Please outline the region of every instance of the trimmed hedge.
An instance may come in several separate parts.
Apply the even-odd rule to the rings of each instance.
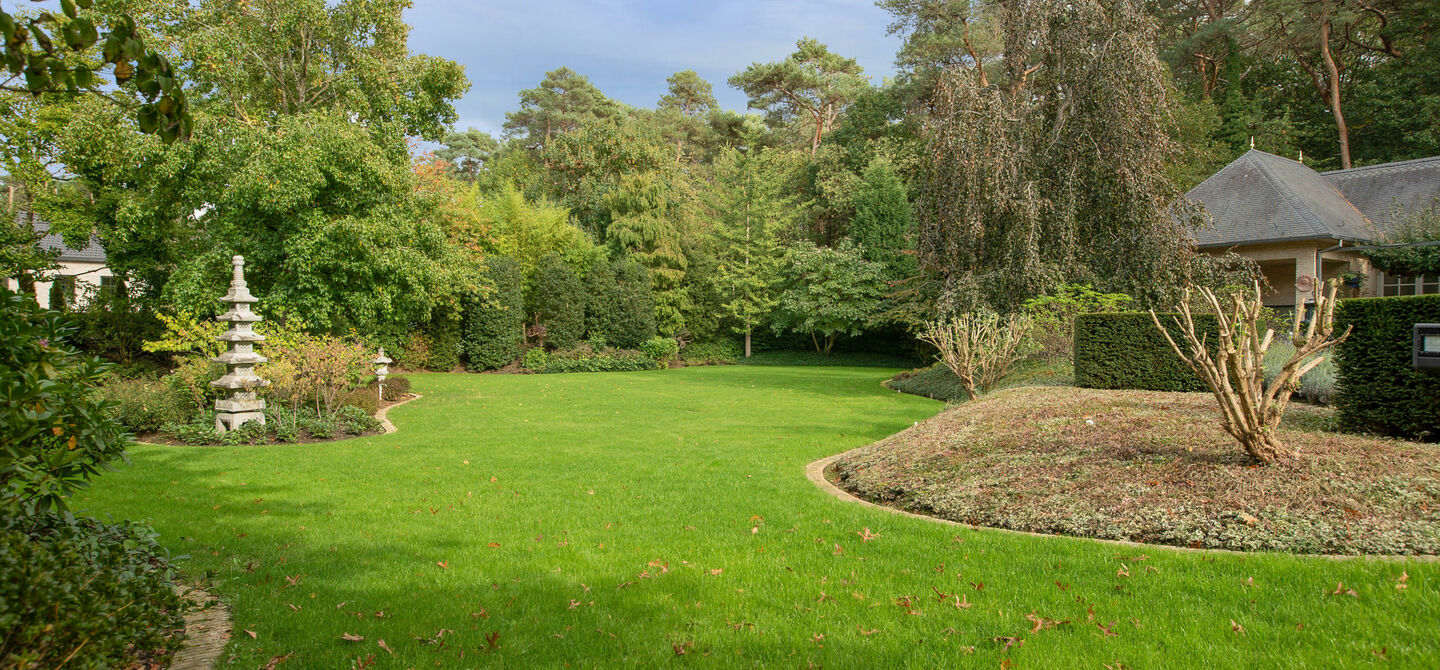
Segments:
[[[1076,317],[1074,352],[1075,382],[1077,386],[1104,389],[1127,389],[1194,392],[1208,390],[1204,383],[1174,352],[1156,328],[1149,312],[1084,313]],[[1195,317],[1196,327],[1209,344],[1218,342],[1218,320],[1212,315],[1198,313]],[[1177,343],[1184,343],[1174,319],[1177,314],[1157,315]]]
[[[1351,325],[1354,329],[1349,338],[1336,348],[1337,392],[1333,401],[1337,411],[1337,422],[1342,430],[1426,440],[1440,440],[1440,377],[1415,372],[1412,361],[1413,325],[1417,323],[1440,323],[1440,295],[1347,299],[1339,302],[1336,311],[1336,332],[1342,332]]]

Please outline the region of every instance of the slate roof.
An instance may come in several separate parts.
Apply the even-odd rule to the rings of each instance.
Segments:
[[[1435,204],[1440,195],[1440,156],[1320,173],[1324,178],[1336,186],[1344,196],[1382,230],[1387,230],[1397,205],[1410,212]]]
[[[1347,199],[1332,182],[1299,162],[1256,150],[1250,150],[1190,191],[1187,196],[1205,205],[1211,219],[1208,226],[1196,231],[1196,242],[1201,248],[1275,242],[1326,239],[1367,240],[1372,236],[1370,220]]]
[[[37,245],[44,250],[59,250],[58,260],[63,261],[93,262],[102,264],[106,262],[106,254],[98,239],[92,236],[86,246],[81,249],[73,249],[65,245],[63,238],[59,234],[50,233],[50,223],[31,213],[22,211],[16,213],[16,219],[22,226],[28,223],[37,233],[45,233]]]

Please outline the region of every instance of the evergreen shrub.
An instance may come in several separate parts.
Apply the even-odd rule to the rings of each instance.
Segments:
[[[1337,422],[1342,430],[1433,441],[1440,438],[1440,376],[1415,372],[1412,361],[1413,327],[1415,323],[1440,323],[1440,295],[1374,298],[1356,298],[1339,301],[1335,314],[1336,332],[1353,327],[1350,337],[1335,351],[1337,382],[1334,400]]]
[[[1204,383],[1174,352],[1154,324],[1149,312],[1082,313],[1075,318],[1074,367],[1076,385],[1089,388],[1195,392],[1208,390]],[[1213,315],[1197,314],[1195,318],[1197,333],[1208,336],[1205,341],[1212,343],[1218,342],[1218,321]],[[1172,314],[1158,314],[1160,321],[1178,343],[1184,340]]]

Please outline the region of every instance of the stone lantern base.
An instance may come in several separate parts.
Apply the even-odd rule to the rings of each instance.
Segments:
[[[262,426],[266,424],[264,412],[256,411],[254,412],[227,412],[217,413],[215,426],[217,433],[222,433],[228,430],[238,430],[244,423],[257,422]]]

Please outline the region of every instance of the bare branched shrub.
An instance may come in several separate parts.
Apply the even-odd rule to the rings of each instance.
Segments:
[[[1187,345],[1183,348],[1177,344],[1151,309],[1152,320],[1175,352],[1205,381],[1221,407],[1223,428],[1237,440],[1249,455],[1265,464],[1294,455],[1275,435],[1293,393],[1299,389],[1301,377],[1325,359],[1319,353],[1344,341],[1350,334],[1349,328],[1337,338],[1333,333],[1335,298],[1339,283],[1333,280],[1313,289],[1313,315],[1307,323],[1303,304],[1296,309],[1289,338],[1294,349],[1269,384],[1265,383],[1265,357],[1272,343],[1274,330],[1264,327],[1264,312],[1259,284],[1255,283],[1253,295],[1237,292],[1229,297],[1228,310],[1212,290],[1199,288],[1205,309],[1215,312],[1219,321],[1219,345],[1213,355],[1203,336],[1198,336],[1192,314],[1190,288],[1184,292],[1179,307],[1180,315],[1175,320]]]
[[[1020,357],[1022,345],[1031,326],[1030,318],[1020,315],[1003,316],[991,311],[980,311],[953,317],[947,320],[927,322],[917,338],[938,348],[938,357],[961,381],[971,400],[975,399],[979,392],[989,391],[1008,371],[1011,365]]]

